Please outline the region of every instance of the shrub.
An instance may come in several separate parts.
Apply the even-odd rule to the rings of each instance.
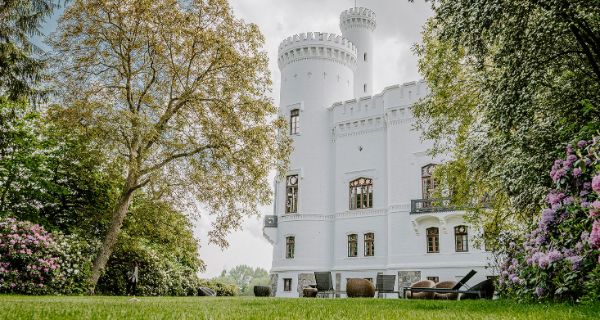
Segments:
[[[0,219],[0,292],[7,293],[30,294],[51,294],[62,293],[67,294],[80,293],[85,290],[85,280],[91,263],[82,249],[85,245],[74,236],[65,236],[48,232],[39,225],[24,221],[19,221],[13,218]]]
[[[206,287],[213,289],[217,294],[217,296],[237,296],[239,293],[239,289],[236,285],[213,279],[209,280],[205,279],[199,279],[199,286]]]
[[[499,289],[504,296],[529,299],[573,300],[581,299],[594,300],[600,299],[600,290],[596,289],[600,286],[600,260],[599,256],[600,240],[600,144],[597,138],[591,141],[581,141],[574,147],[568,145],[565,159],[559,159],[554,162],[550,175],[555,184],[555,188],[549,191],[546,199],[548,204],[532,231],[522,237],[507,236],[503,238],[505,246],[500,253],[504,258],[500,266]]]

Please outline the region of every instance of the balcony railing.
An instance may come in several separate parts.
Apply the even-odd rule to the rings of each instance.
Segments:
[[[436,212],[449,211],[456,210],[456,207],[452,206],[451,203],[450,198],[438,198],[436,199],[419,199],[411,200],[411,210],[410,214],[415,214]]]
[[[277,216],[275,215],[268,215],[264,217],[264,227],[272,227],[276,228],[278,225],[277,221]]]

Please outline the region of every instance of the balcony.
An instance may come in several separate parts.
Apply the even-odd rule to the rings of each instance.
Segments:
[[[264,227],[266,227],[277,228],[278,224],[278,220],[276,215],[266,215],[264,218]]]
[[[451,205],[451,201],[450,198],[438,198],[436,199],[417,199],[411,200],[411,209],[410,214],[417,214],[437,212],[450,211],[456,210],[457,208]]]

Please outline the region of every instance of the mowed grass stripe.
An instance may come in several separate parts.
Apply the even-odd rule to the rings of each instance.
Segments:
[[[141,319],[145,320],[152,319],[451,319],[544,319],[600,319],[600,303],[579,305],[557,304],[527,304],[510,301],[410,301],[395,299],[295,299],[239,297],[141,297],[139,302],[132,302],[129,297],[64,297],[44,296],[40,297],[22,296],[0,296],[0,319]]]

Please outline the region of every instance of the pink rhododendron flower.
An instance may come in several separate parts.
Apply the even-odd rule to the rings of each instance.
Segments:
[[[592,231],[589,237],[589,242],[590,246],[594,249],[600,249],[600,221],[598,220],[594,222],[592,229]]]
[[[595,192],[600,194],[600,174],[595,176],[594,176],[592,180],[592,188]]]

